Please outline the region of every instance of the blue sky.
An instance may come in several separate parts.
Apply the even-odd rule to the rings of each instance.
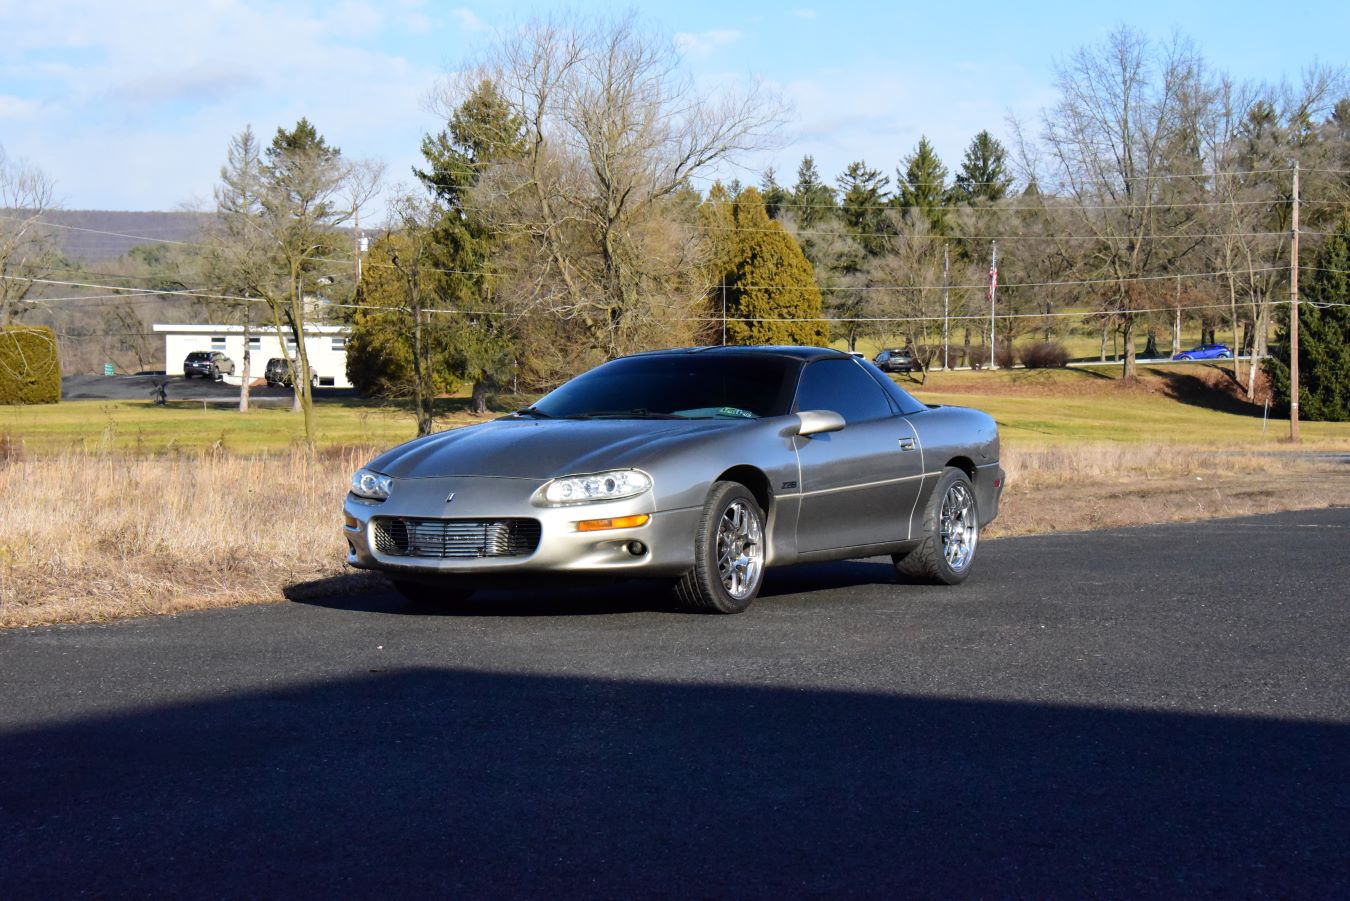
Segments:
[[[440,127],[426,101],[438,78],[464,64],[499,30],[552,11],[619,12],[633,8],[677,45],[692,74],[708,83],[757,78],[780,90],[792,106],[777,149],[744,161],[751,182],[768,163],[790,184],[802,154],[812,153],[829,181],[859,157],[889,174],[925,133],[953,169],[970,137],[983,127],[1004,138],[1008,114],[1031,119],[1052,100],[1054,63],[1123,23],[1160,39],[1177,29],[1194,39],[1213,68],[1250,81],[1296,80],[1312,62],[1346,65],[1350,4],[1317,0],[1300,4],[1137,2],[1100,11],[1088,3],[952,3],[771,2],[581,3],[566,6],[534,2],[465,3],[428,0],[273,2],[242,0],[75,2],[64,0],[0,0],[0,148],[39,166],[56,181],[58,195],[66,208],[167,209],[208,202],[230,136],[249,123],[265,138],[304,115],[348,155],[384,159],[391,181],[408,180],[422,134]]]

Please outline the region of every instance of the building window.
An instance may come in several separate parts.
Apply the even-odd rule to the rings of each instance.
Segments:
[[[341,336],[331,338],[331,349],[334,351],[345,351],[345,337],[339,337]]]
[[[286,340],[286,346],[288,350],[293,350],[297,349],[297,344],[294,335],[287,335]]]
[[[261,336],[251,336],[248,341],[249,351],[261,351]]]
[[[226,345],[226,338],[223,336],[212,336],[210,340],[211,342],[211,350],[224,352]]]

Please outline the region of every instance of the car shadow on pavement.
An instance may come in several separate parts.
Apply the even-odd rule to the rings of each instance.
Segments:
[[[293,602],[334,610],[372,612],[396,615],[489,616],[516,617],[541,616],[577,616],[643,612],[682,612],[671,595],[669,580],[592,581],[559,579],[555,576],[518,583],[509,590],[480,590],[465,601],[413,602],[405,599],[375,573],[353,572],[323,579],[294,583],[282,591]],[[895,583],[895,570],[890,564],[871,561],[840,561],[799,565],[769,570],[760,597],[764,598],[872,584]]]
[[[439,669],[372,670],[366,675],[0,733],[0,863],[7,899],[89,895],[208,897],[306,896],[607,897],[1343,896],[1350,888],[1344,841],[1350,798],[1350,726],[1336,724],[793,688],[621,681]]]

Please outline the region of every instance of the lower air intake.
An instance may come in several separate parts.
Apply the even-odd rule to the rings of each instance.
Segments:
[[[373,524],[376,551],[391,556],[440,559],[470,559],[490,557],[518,557],[531,555],[537,548],[541,535],[540,523],[533,519],[467,520],[457,519],[375,518]]]

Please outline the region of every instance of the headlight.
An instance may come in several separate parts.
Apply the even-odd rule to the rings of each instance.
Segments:
[[[366,469],[360,469],[353,475],[351,485],[351,492],[357,496],[375,500],[384,500],[389,497],[392,485],[392,478]]]
[[[619,470],[588,475],[580,475],[556,479],[546,484],[543,490],[543,500],[550,505],[561,505],[622,499],[639,495],[650,490],[652,486],[651,476],[637,470]]]

